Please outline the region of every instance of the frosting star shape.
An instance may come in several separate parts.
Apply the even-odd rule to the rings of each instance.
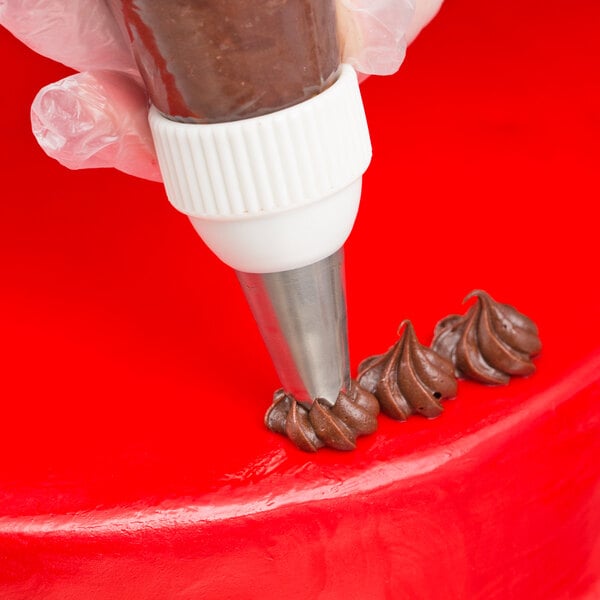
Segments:
[[[431,347],[454,364],[457,376],[487,384],[507,384],[512,376],[526,376],[532,374],[536,368],[532,360],[541,350],[541,344],[536,324],[528,317],[519,312],[512,305],[497,303],[486,291],[476,290],[467,295],[464,302],[474,297],[478,300],[471,306],[465,315],[451,315],[441,320],[436,326]]]
[[[457,382],[452,363],[432,349],[420,344],[410,321],[404,320],[399,329],[400,336],[397,342],[384,354],[373,356],[364,360],[359,366],[358,382],[364,388],[375,395],[380,404],[382,412],[394,419],[405,420],[412,414],[419,414],[428,418],[435,418],[443,412],[442,400],[454,397],[457,391]]]
[[[345,451],[356,449],[356,437],[373,433],[377,428],[377,418],[380,409],[376,398],[370,393],[359,386],[355,381],[351,381],[349,389],[340,391],[335,404],[332,408],[317,398],[309,409],[281,389],[275,392],[272,404],[265,416],[265,424],[270,430],[285,435],[300,449],[309,452],[315,452],[324,446]]]

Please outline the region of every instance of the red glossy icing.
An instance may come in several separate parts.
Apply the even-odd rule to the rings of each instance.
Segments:
[[[463,310],[459,302],[470,289],[485,288],[499,301],[511,303],[538,323],[544,347],[535,376],[496,389],[460,381],[458,399],[445,403],[445,414],[433,422],[415,418],[401,424],[381,416],[379,433],[359,440],[357,452],[345,454],[324,450],[310,457],[263,429],[262,419],[277,381],[235,279],[199,242],[186,220],[170,208],[160,187],[109,171],[70,173],[44,157],[28,133],[28,106],[37,88],[67,71],[19,47],[3,30],[0,34],[3,55],[14,57],[4,72],[12,92],[1,96],[4,121],[2,153],[4,198],[0,205],[1,332],[0,595],[3,599],[226,598],[350,598],[587,599],[600,597],[600,291],[596,224],[589,207],[598,197],[598,104],[596,31],[600,5],[591,2],[565,13],[559,0],[537,3],[454,0],[415,45],[398,76],[368,80],[363,88],[376,157],[366,176],[361,214],[346,251],[352,363],[389,347],[400,320],[410,318],[424,343],[440,316]],[[239,415],[223,431],[211,427],[222,412]],[[381,281],[398,282],[398,294],[382,294]],[[234,349],[239,386],[226,360]]]

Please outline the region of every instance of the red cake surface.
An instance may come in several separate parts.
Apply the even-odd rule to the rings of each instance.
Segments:
[[[262,419],[278,382],[234,275],[204,248],[186,219],[169,206],[161,186],[108,170],[69,172],[43,155],[29,132],[28,109],[37,88],[69,72],[23,48],[4,30],[0,32],[4,72],[0,249],[2,460],[0,464],[0,597],[4,599],[310,599],[600,599],[600,308],[596,203],[600,195],[597,171],[600,132],[597,27],[600,5],[589,1],[565,10],[563,2],[451,0],[412,48],[398,75],[367,80],[362,87],[374,148],[358,221],[346,248],[351,353],[354,370],[363,357],[387,350],[402,319],[411,319],[421,342],[430,342],[436,321],[448,314],[465,312],[460,300],[474,288],[484,289],[537,321],[543,346],[535,374],[496,388],[460,380],[457,399],[444,402],[444,413],[432,422],[415,416],[403,424],[380,415],[378,433],[359,439],[356,452],[305,454],[263,426]]]

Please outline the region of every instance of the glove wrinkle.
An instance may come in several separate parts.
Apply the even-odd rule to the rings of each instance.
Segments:
[[[156,181],[161,180],[147,119],[148,99],[122,26],[114,18],[105,0],[0,0],[0,23],[27,46],[42,55],[62,63],[79,73],[43,88],[35,98],[31,111],[32,131],[44,152],[70,169],[114,167],[132,175]],[[370,74],[387,75],[396,72],[404,60],[406,47],[439,10],[443,0],[337,0],[338,23],[344,60],[358,70],[361,82]]]

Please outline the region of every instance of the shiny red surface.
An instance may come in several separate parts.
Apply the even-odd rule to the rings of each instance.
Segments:
[[[160,186],[110,171],[69,172],[45,157],[29,133],[28,110],[37,88],[69,71],[29,52],[2,30],[0,42],[5,58],[1,157],[3,198],[0,207],[0,330],[1,334],[0,597],[4,599],[313,598],[518,599],[600,598],[600,294],[597,231],[600,84],[597,33],[600,5],[588,1],[566,9],[563,1],[449,0],[441,14],[410,50],[400,74],[362,84],[374,149],[358,221],[347,247],[347,275],[352,363],[389,347],[401,320],[410,317],[421,340],[429,342],[435,321],[462,308],[461,299],[473,288],[487,289],[498,301],[509,302],[538,322],[544,347],[535,376],[495,389],[461,381],[458,396],[438,420],[398,423],[381,416],[378,434],[359,440],[357,452],[305,454],[263,428],[262,416],[278,383],[233,274],[210,255],[184,218],[169,207]]]

